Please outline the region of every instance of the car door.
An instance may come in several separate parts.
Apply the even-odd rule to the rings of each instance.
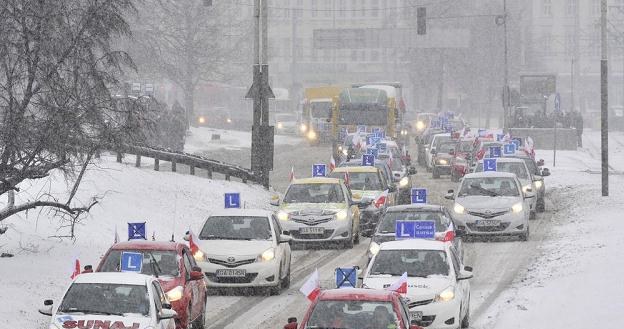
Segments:
[[[354,223],[353,226],[355,228],[359,227],[360,223],[360,211],[358,206],[353,203],[352,195],[351,191],[346,185],[342,184],[341,185],[343,191],[344,197],[346,201],[349,208],[350,212],[352,215],[352,219]]]
[[[457,282],[457,287],[456,291],[460,291],[461,295],[460,297],[462,302],[460,318],[463,318],[463,312],[464,314],[469,306],[468,302],[469,294],[469,284],[468,280],[461,280]],[[459,277],[461,269],[463,269],[463,265],[455,249],[453,247],[449,248],[449,249],[455,275],[455,278]]]
[[[201,298],[202,298],[200,287],[200,280],[190,281],[190,273],[194,267],[191,262],[190,251],[185,248],[182,253],[182,258],[185,269],[183,273],[185,280],[184,292],[185,296],[190,296],[191,304],[191,318],[194,319],[201,315],[202,309],[203,307]]]
[[[276,250],[276,254],[280,261],[280,272],[284,277],[288,272],[288,268],[289,264],[288,260],[289,258],[289,254],[286,249],[290,245],[283,243],[279,243],[282,231],[275,217],[271,216],[270,220],[270,224],[272,229],[272,235],[273,235],[272,239]]]
[[[459,255],[460,259],[463,259],[463,241],[461,237],[459,237],[455,234],[453,242],[453,246],[457,251]],[[444,220],[449,221],[448,226],[452,223],[454,232],[457,228],[457,227],[451,214],[445,207],[442,211],[444,216]]]
[[[402,326],[407,329],[410,327],[411,321],[409,315],[409,308],[404,298],[400,297],[402,298],[398,298],[400,311],[400,317]]]

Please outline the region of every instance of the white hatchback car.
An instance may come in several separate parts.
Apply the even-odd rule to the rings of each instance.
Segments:
[[[470,296],[470,285],[468,281],[473,276],[471,267],[464,266],[459,256],[451,244],[433,240],[411,239],[381,243],[379,251],[373,258],[369,264],[363,279],[363,287],[383,290],[399,280],[403,273],[407,273],[407,301],[411,320],[420,326],[428,328],[468,328],[469,324]]]
[[[529,220],[531,199],[536,197],[530,188],[523,191],[521,183],[515,174],[510,173],[487,171],[489,172],[472,173],[465,176],[462,180],[458,191],[449,190],[445,198],[454,200],[453,215],[458,228],[466,231],[466,236],[484,236],[507,235],[518,236],[522,241],[527,241],[529,236]]]
[[[153,328],[174,329],[176,312],[172,310],[170,304],[157,279],[151,276],[133,273],[102,272],[100,273],[87,273],[78,275],[65,292],[62,300],[58,305],[54,305],[52,300],[45,300],[43,308],[39,309],[39,313],[52,316],[49,329],[72,328],[121,328],[144,329]]]
[[[198,235],[197,243],[200,250],[194,256],[206,277],[207,287],[212,288],[264,287],[270,288],[271,294],[279,294],[282,288],[290,287],[291,260],[290,235],[284,235],[279,222],[271,211],[244,209],[228,209],[212,215],[206,220]]]
[[[452,137],[450,133],[442,133],[432,136],[431,142],[426,149],[425,155],[426,159],[426,167],[429,172],[433,166],[433,157],[436,149],[439,144],[443,142],[447,142],[452,140]]]

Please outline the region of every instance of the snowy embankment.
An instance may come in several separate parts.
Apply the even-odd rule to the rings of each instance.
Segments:
[[[251,132],[205,128],[191,128],[187,137],[184,151],[188,153],[192,153],[210,151],[221,149],[234,150],[239,150],[245,148],[251,148]],[[276,145],[297,145],[303,141],[300,137],[294,136],[276,135],[274,139]],[[212,135],[219,135],[219,139],[212,140]]]
[[[270,194],[260,187],[173,173],[134,168],[131,164],[116,164],[113,157],[104,157],[89,169],[75,199],[78,204],[88,204],[91,197],[97,196],[102,198],[89,215],[76,225],[76,241],[54,237],[67,235],[69,228],[59,228],[62,224],[47,210],[36,210],[14,216],[0,223],[9,227],[8,233],[0,236],[0,251],[16,254],[14,258],[0,258],[0,328],[45,328],[50,318],[36,313],[44,299],[51,298],[58,302],[64,288],[69,284],[73,257],[78,257],[82,265],[89,264],[96,266],[101,256],[113,242],[116,227],[122,240],[127,237],[127,222],[147,222],[147,234],[150,240],[153,234],[157,240],[169,240],[173,234],[178,242],[189,226],[197,230],[203,221],[212,211],[223,208],[223,192],[239,192],[247,207],[267,208]],[[72,189],[61,174],[55,173],[49,178],[34,182],[26,182],[20,185],[20,192],[16,195],[17,203],[48,194],[66,200],[67,190]],[[4,207],[6,199],[0,200],[0,208]]]
[[[553,174],[545,180],[555,212],[551,231],[526,272],[519,275],[514,285],[501,295],[485,314],[474,324],[474,328],[542,328],[559,329],[584,328],[588,326],[599,328],[622,328],[620,311],[624,308],[624,286],[622,279],[624,275],[624,222],[621,215],[624,210],[624,146],[624,134],[610,133],[610,158],[611,170],[614,174],[610,176],[610,197],[601,197],[600,154],[600,141],[598,132],[588,131],[584,137],[584,148],[575,152],[569,151],[557,152],[556,167],[552,167],[553,151],[538,151],[537,157],[545,159]]]

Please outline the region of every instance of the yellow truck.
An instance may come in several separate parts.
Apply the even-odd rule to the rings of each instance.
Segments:
[[[299,130],[312,145],[322,142],[329,142],[331,139],[331,120],[333,99],[337,97],[343,88],[342,86],[322,86],[306,88],[304,92],[304,99]]]

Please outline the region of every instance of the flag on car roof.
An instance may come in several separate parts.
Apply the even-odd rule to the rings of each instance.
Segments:
[[[313,301],[317,298],[320,293],[320,281],[319,276],[318,269],[314,269],[316,270],[310,275],[306,281],[299,290],[311,301]]]
[[[289,176],[289,181],[291,182],[295,179],[294,166],[292,166],[291,169]]]
[[[81,272],[81,268],[79,259],[75,257],[74,262],[73,271],[70,277],[72,280],[76,278]]]
[[[398,293],[403,294],[407,294],[407,278],[408,280],[407,272],[404,272],[399,279],[388,287],[387,286],[386,290],[395,291]]]
[[[114,239],[114,243],[118,243],[120,240],[119,235],[117,230],[117,226],[115,225]]]
[[[345,185],[349,186],[350,182],[350,175],[348,170],[347,170],[344,175],[344,177]]]
[[[374,204],[376,208],[380,208],[384,205],[386,204],[388,196],[388,190],[386,190],[383,192],[375,199]]]
[[[333,155],[332,155],[330,159],[329,169],[331,173],[336,167],[336,163],[334,158]]]
[[[195,241],[196,241],[196,238],[192,230],[190,228],[188,232],[188,237],[189,247],[193,255],[199,251],[199,247]]]

